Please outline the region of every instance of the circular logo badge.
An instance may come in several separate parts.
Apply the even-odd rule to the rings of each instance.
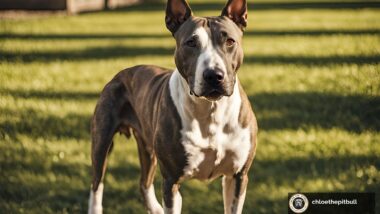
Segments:
[[[307,209],[309,204],[308,200],[306,196],[302,194],[295,194],[290,198],[289,202],[289,206],[291,210],[295,213],[303,213]]]

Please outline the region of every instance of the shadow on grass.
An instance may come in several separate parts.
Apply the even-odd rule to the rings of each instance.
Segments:
[[[96,33],[92,34],[24,34],[4,33],[0,33],[0,39],[16,39],[39,40],[71,40],[104,39],[124,39],[122,40],[129,39],[146,39],[171,38],[171,36],[169,32],[166,34],[138,34],[134,33],[122,34],[100,34]],[[164,27],[164,22],[163,25]]]
[[[253,190],[257,194],[254,194],[255,198],[251,207],[254,210],[263,210],[257,213],[286,213],[287,205],[287,195],[278,195],[275,197],[281,199],[275,200],[266,197],[267,190],[257,190],[256,186],[280,187],[289,189],[290,192],[310,192],[313,184],[318,185],[319,182],[323,182],[324,186],[317,190],[323,192],[329,191],[356,192],[367,192],[365,191],[380,193],[380,184],[375,174],[365,173],[361,176],[357,178],[357,172],[371,167],[380,165],[380,160],[374,155],[352,155],[328,157],[312,157],[294,158],[274,160],[260,160],[259,154],[254,161],[252,169],[250,171],[250,181],[249,192]]]
[[[4,118],[0,124],[0,134],[4,136],[5,135],[13,139],[17,139],[17,135],[22,134],[37,139],[35,138],[55,139],[64,138],[83,139],[90,140],[90,115],[71,114],[61,117],[54,115],[50,115],[42,111],[36,111],[31,109],[27,109],[20,111],[15,111],[8,109],[1,109],[2,114],[10,116]]]
[[[297,64],[307,66],[313,66],[317,65],[319,66],[323,66],[331,64],[356,64],[360,65],[367,64],[376,64],[380,63],[380,55],[375,55],[365,56],[361,55],[339,56],[322,56],[318,57],[300,56],[295,56],[273,55],[266,56],[260,55],[249,55],[244,57],[244,63],[263,64]]]
[[[138,181],[139,181],[140,175],[140,166],[135,166],[137,165],[133,164],[126,163],[126,165],[109,166],[107,169],[106,176],[112,176],[116,181],[120,182],[124,182],[129,180]],[[126,154],[124,155],[132,156],[136,156],[138,155],[137,151],[136,153],[130,154]],[[109,157],[111,158],[113,158],[111,157],[116,154],[111,153]],[[133,142],[127,142],[130,143],[135,143]]]
[[[342,35],[376,35],[380,34],[380,30],[376,29],[371,29],[353,30],[349,29],[333,30],[329,30],[325,29],[327,30],[285,30],[281,31],[265,30],[257,30],[245,31],[244,34],[246,36],[263,36],[267,37],[276,36],[321,36]]]
[[[277,185],[291,184],[298,179],[301,179],[305,181],[321,178],[328,180],[333,179],[337,179],[341,173],[349,173],[356,174],[356,171],[349,171],[355,168],[361,168],[373,165],[375,166],[380,164],[380,160],[374,155],[345,155],[347,156],[339,155],[341,156],[327,157],[309,157],[274,160],[260,160],[259,157],[254,160],[254,167],[250,172],[254,178],[254,182],[265,183],[269,179]],[[298,186],[298,190],[302,191],[302,186]],[[367,180],[365,180],[363,184],[366,184]],[[351,178],[356,179],[360,180],[360,178]],[[283,176],[276,176],[280,174]]]
[[[70,164],[65,159],[58,163],[53,163],[51,159],[48,159],[46,154],[40,154],[33,163],[20,161],[11,163],[1,163],[2,171],[10,176],[0,178],[0,183],[3,188],[0,189],[0,197],[8,204],[13,203],[17,203],[18,207],[38,209],[38,211],[47,211],[43,213],[55,213],[65,211],[71,213],[85,213],[87,209],[87,203],[89,196],[91,180],[90,168],[82,164]],[[126,163],[123,167],[115,166],[117,167],[110,166],[107,171],[106,178],[112,176],[117,178],[118,185],[122,186],[123,182],[128,182],[128,188],[114,188],[113,185],[106,185],[104,195],[106,199],[104,201],[107,208],[112,208],[118,203],[123,204],[127,201],[134,199],[135,206],[129,209],[138,208],[143,211],[142,202],[138,184],[140,172],[140,169],[131,164]],[[22,180],[16,180],[14,176],[11,181],[7,179],[10,177],[21,174],[32,177],[31,182],[25,177],[17,177]],[[24,154],[29,160],[37,154]],[[0,208],[4,205],[0,202]],[[40,208],[36,207],[37,202]],[[38,177],[38,175],[43,176],[45,177]],[[49,178],[54,177],[54,179]]]
[[[93,39],[100,40],[98,39],[113,40],[118,39],[122,40],[133,39],[152,39],[169,38],[173,38],[169,33],[165,34],[138,34],[134,33],[120,34],[100,34],[96,33],[92,34],[31,34],[9,33],[0,33],[0,39],[12,39],[35,40],[89,40]],[[252,36],[269,36],[267,37],[276,36],[318,36],[341,35],[375,35],[380,34],[380,30],[376,29],[369,29],[353,30],[349,29],[331,30],[325,29],[327,30],[286,30],[282,31],[264,30],[253,30],[244,32],[245,37]]]
[[[331,9],[333,10],[348,9],[379,8],[380,2],[376,1],[366,1],[348,2],[334,1],[330,2],[324,1],[325,2],[311,1],[306,1],[304,2],[260,2],[248,3],[249,10],[257,11],[260,10],[286,10],[309,9]],[[151,11],[165,11],[166,4],[163,2],[148,2],[150,3],[145,3],[111,11],[109,13],[122,12],[128,12]],[[220,2],[190,2],[190,6],[195,13],[197,12],[215,10],[222,10],[225,4],[226,3]]]
[[[259,127],[264,130],[281,129],[295,129],[311,127],[332,128],[340,128],[351,131],[358,132],[369,130],[380,131],[380,118],[377,116],[380,115],[380,97],[357,96],[353,95],[345,96],[321,93],[301,93],[294,92],[292,93],[262,93],[249,96],[249,98],[256,111],[258,120]],[[266,111],[269,112],[274,112],[274,114],[268,113],[262,113]]]
[[[174,48],[154,47],[134,47],[112,46],[108,46],[106,47],[100,47],[88,48],[84,50],[62,51],[45,51],[39,52],[21,53],[9,52],[0,50],[0,61],[9,61],[7,62],[16,61],[29,62],[40,61],[44,62],[49,61],[70,60],[73,61],[90,60],[113,59],[115,58],[128,57],[151,56],[174,55]]]
[[[73,100],[94,100],[94,101],[99,98],[100,94],[100,92],[90,92],[62,91],[51,91],[43,90],[45,91],[37,90],[26,90],[4,89],[0,89],[0,95],[9,95],[13,97],[27,99],[33,98],[36,99],[52,99]]]
[[[98,47],[90,48],[80,51],[72,50],[74,51],[47,51],[23,53],[4,51],[0,51],[0,61],[13,62],[33,62],[38,61],[42,62],[67,60],[72,61],[111,59],[130,57],[149,56],[172,56],[174,53],[174,48],[156,47],[129,47],[111,46],[109,47]],[[245,63],[264,64],[297,64],[309,66],[315,65],[342,64],[371,64],[380,63],[380,55],[374,55],[364,56],[360,55],[342,56],[328,56],[320,57],[298,56],[268,55],[249,55],[245,57]]]
[[[84,213],[87,209],[87,203],[89,192],[88,188],[85,190],[61,181],[53,182],[32,182],[28,184],[18,181],[20,182],[9,182],[3,185],[7,187],[0,190],[0,197],[5,200],[0,203],[0,207],[2,207],[2,211],[6,213],[13,213],[16,211],[24,210],[28,210],[28,213],[68,213]],[[12,204],[16,206],[12,209]],[[1,203],[6,203],[6,205]]]
[[[14,175],[18,173],[22,172],[22,174],[30,174],[37,175],[43,173],[53,173],[55,177],[63,176],[71,178],[81,178],[87,176],[89,176],[90,168],[83,165],[79,166],[68,161],[64,159],[57,159],[60,161],[53,162],[53,158],[57,154],[50,153],[46,153],[46,151],[27,150],[17,151],[17,152],[22,154],[12,155],[17,157],[9,158],[1,163],[1,169],[6,172],[10,175]],[[27,157],[33,157],[37,157],[32,163],[29,161],[19,161]],[[90,150],[90,144],[89,144],[88,150]],[[11,160],[17,158],[17,161]],[[65,158],[70,158],[69,156]],[[7,161],[10,159],[11,161]]]

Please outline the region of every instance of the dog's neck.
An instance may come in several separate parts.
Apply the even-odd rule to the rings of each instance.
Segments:
[[[188,85],[186,81],[180,74],[177,68],[173,73],[170,79],[169,85],[170,89],[170,94],[176,107],[179,114],[183,122],[196,120],[200,125],[204,124],[206,126],[213,123],[218,124],[224,123],[228,123],[231,125],[237,125],[240,110],[241,102],[240,94],[238,85],[238,81],[235,82],[233,95],[229,96],[224,96],[220,99],[216,101],[211,101],[201,97],[197,97],[190,94],[190,90]],[[184,123],[183,126],[187,126]]]

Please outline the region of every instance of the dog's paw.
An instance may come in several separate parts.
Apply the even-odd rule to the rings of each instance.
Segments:
[[[103,211],[102,206],[92,206],[94,207],[89,207],[88,214],[100,214],[104,213],[101,211]]]

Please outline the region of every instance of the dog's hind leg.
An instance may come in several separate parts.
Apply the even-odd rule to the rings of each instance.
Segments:
[[[162,207],[157,200],[155,193],[153,181],[154,181],[155,172],[157,167],[157,159],[152,146],[147,145],[146,143],[138,133],[134,131],[134,135],[136,139],[138,146],[139,157],[141,168],[140,186],[140,190],[142,194],[144,199],[145,205],[149,213],[154,214],[163,214],[164,212]]]
[[[120,99],[124,89],[122,85],[118,82],[110,82],[103,91],[96,107],[92,122],[91,132],[92,136],[92,153],[91,151],[93,176],[92,183],[92,189],[90,195],[88,214],[98,214],[102,213],[102,205],[103,185],[102,181],[106,170],[106,166],[107,156],[112,146],[112,140],[115,133],[120,125],[120,119],[118,118],[118,114],[123,104],[123,99]]]

